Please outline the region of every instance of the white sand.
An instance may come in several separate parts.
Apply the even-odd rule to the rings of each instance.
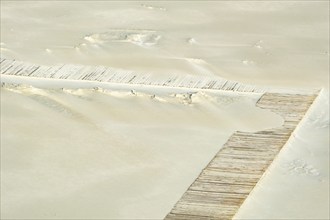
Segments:
[[[137,97],[129,95],[127,89],[117,86],[123,96],[96,94],[83,90],[81,96],[93,99],[85,100],[67,93],[26,89],[23,94],[2,91],[1,134],[1,148],[9,151],[2,152],[2,171],[11,177],[1,179],[1,217],[28,218],[58,218],[65,216],[101,217],[111,215],[118,217],[147,216],[162,218],[233,130],[262,128],[251,122],[259,121],[259,110],[253,107],[254,96],[239,100],[234,112],[228,112],[224,103],[208,99],[217,95],[204,96],[199,93],[196,106],[185,105],[176,99],[165,98],[167,103],[151,100],[149,96]],[[74,63],[86,65],[103,65],[163,76],[171,73],[218,76],[252,84],[310,88],[329,88],[329,1],[294,1],[184,2],[93,2],[1,1],[1,57],[50,65],[61,63]],[[329,219],[329,167],[329,121],[328,106],[325,101],[320,101],[289,144],[283,151],[237,215],[237,219],[320,218]],[[118,150],[111,141],[95,144],[96,140],[109,138],[100,131],[106,129],[124,148],[129,149],[133,146],[143,146],[143,161],[132,152]],[[182,122],[184,132],[179,135],[167,126],[164,133],[155,129],[146,131],[140,128],[140,122],[146,119],[147,114],[153,115],[150,126],[158,126],[166,122],[175,128]],[[64,105],[50,107],[54,102],[39,104],[27,97],[28,93],[37,92],[58,100]],[[117,107],[124,112],[116,116],[123,120],[128,117],[129,126],[122,123],[107,125],[109,107]],[[161,151],[155,150],[154,141],[158,147],[166,146],[178,149],[179,145],[185,154],[168,155],[173,152],[163,147]],[[143,115],[138,124],[134,124],[133,109]],[[120,138],[126,131],[133,137],[126,144]],[[150,89],[149,94],[160,93],[159,96],[168,97],[167,92]],[[173,118],[163,118],[165,109],[173,113]],[[88,124],[88,119],[102,127],[94,129]],[[178,162],[178,166],[165,169],[164,165]],[[124,193],[115,189],[115,185],[127,189]],[[196,151],[191,152],[187,140],[192,140],[191,144]],[[109,173],[106,166],[111,166],[117,173]],[[240,114],[243,121],[238,123],[235,114]],[[144,181],[154,176],[154,184]],[[205,115],[198,108],[212,112]],[[124,164],[126,168],[118,169],[117,164]],[[145,136],[151,137],[150,143],[145,141]],[[112,178],[107,175],[116,175],[116,182]],[[247,112],[238,106],[247,106]],[[140,164],[139,166],[131,165],[130,161]],[[161,157],[160,153],[168,153],[166,157]],[[110,147],[114,154],[105,151]],[[131,161],[124,160],[130,154]],[[325,90],[325,98],[330,90]],[[125,209],[120,208],[126,203]],[[142,124],[146,128],[150,125]],[[30,151],[26,147],[35,149]],[[81,145],[85,151],[80,150]]]
[[[161,75],[175,73],[201,75],[216,75],[226,78],[254,84],[287,86],[312,87],[324,86],[328,83],[329,33],[329,14],[327,1],[269,1],[256,2],[252,1],[236,2],[221,1],[203,2],[175,2],[101,1],[96,3],[92,1],[34,1],[23,2],[9,1],[1,1],[1,55],[10,58],[44,64],[75,63],[86,65],[103,65]]]
[[[281,125],[282,119],[275,114],[255,107],[255,103],[259,96],[251,96],[198,93],[192,96],[192,103],[189,103],[184,94],[155,96],[152,100],[151,94],[143,93],[131,94],[129,90],[120,92],[99,92],[91,90],[49,90],[25,87],[1,89],[1,185],[1,217],[6,218],[38,219],[53,218],[77,218],[81,219],[102,218],[111,219],[126,218],[161,219],[169,212],[171,208],[232,133],[236,130],[254,131]],[[259,120],[254,121],[257,116]]]
[[[311,108],[303,122],[295,132],[294,135],[276,159],[257,186],[247,199],[237,214],[234,219],[329,219],[329,172],[329,97],[329,91],[323,91],[316,101],[315,105]]]

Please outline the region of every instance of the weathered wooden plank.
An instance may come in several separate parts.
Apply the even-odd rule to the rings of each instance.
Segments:
[[[208,216],[203,216],[197,215],[199,216],[194,215],[182,214],[169,214],[167,217],[167,219],[172,220],[214,220],[217,218],[213,218]]]
[[[0,68],[1,66],[1,74],[6,72],[7,68],[11,66],[11,64],[12,66],[14,62],[17,62],[13,60],[5,60],[1,63]]]
[[[3,74],[12,75],[15,69],[20,65],[21,65],[23,64],[17,61],[15,61],[10,64],[11,65],[6,66],[6,68],[1,69],[1,73]]]
[[[191,190],[200,191],[218,192],[222,192],[224,193],[228,192],[242,194],[249,194],[251,190],[252,190],[254,186],[252,185],[233,184],[229,184],[225,183],[225,184],[222,183],[218,183],[203,181],[199,179],[200,180],[196,180],[190,187]]]
[[[249,185],[253,185],[259,180],[260,176],[261,175],[242,172],[231,172],[224,170],[216,170],[211,168],[207,168],[203,170],[199,177],[197,179],[204,182],[212,182],[226,184],[230,184]]]
[[[208,205],[190,203],[186,202],[186,203],[181,202],[183,203],[178,203],[178,205],[176,206],[171,214],[191,215],[200,216],[207,216],[212,218],[219,219],[219,215],[223,219],[229,219],[225,217],[229,217],[235,212],[235,208],[229,206],[224,209],[221,208],[220,204],[206,204]]]

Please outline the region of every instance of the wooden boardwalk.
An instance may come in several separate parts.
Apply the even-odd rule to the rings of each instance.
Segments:
[[[105,67],[98,67],[71,65],[46,66],[30,64],[13,60],[0,59],[1,75],[11,77],[29,77],[59,79],[91,81],[123,84],[161,86],[176,88],[180,87],[185,88],[221,90],[244,92],[255,92],[264,94],[257,103],[258,107],[270,110],[281,115],[285,121],[282,127],[252,133],[246,132],[235,132],[221,149],[204,169],[165,218],[170,219],[231,219],[237,211],[286,142],[313,102],[316,96],[314,91],[301,94],[298,92],[276,93],[276,90],[248,85],[216,77],[179,76],[175,75],[163,78],[121,70]]]
[[[181,198],[175,205],[165,219],[194,219],[198,220],[209,219],[232,219],[246,198],[287,141],[294,130],[305,114],[316,97],[316,94],[305,95],[291,94],[265,93],[258,102],[257,106],[270,110],[281,115],[285,121],[282,127],[252,133],[246,132],[235,132],[191,185]]]
[[[72,65],[68,64],[64,65],[49,66],[37,65],[19,61],[0,58],[0,64],[1,74],[9,76],[21,76],[43,78],[77,80],[102,82],[126,84],[137,85],[143,85],[187,88],[202,89],[227,90],[227,91],[250,92],[256,92],[261,93],[266,92],[266,88],[244,84],[234,81],[228,80],[218,77],[211,77],[187,75],[184,76],[175,74],[168,76],[158,76],[150,74],[141,73],[108,67],[100,66],[94,66]]]
[[[41,78],[83,81],[110,83],[125,84],[130,85],[157,86],[173,88],[183,88],[203,90],[204,89],[229,91],[261,93],[268,92],[285,92],[290,93],[294,92],[301,93],[309,93],[311,90],[298,89],[293,90],[285,88],[273,88],[244,84],[236,81],[230,80],[215,76],[211,77],[203,76],[172,74],[160,76],[156,74],[149,74],[114,68],[101,66],[89,66],[65,64],[50,66],[38,65],[20,61],[12,60],[4,58],[0,58],[0,74],[3,76],[17,76]]]

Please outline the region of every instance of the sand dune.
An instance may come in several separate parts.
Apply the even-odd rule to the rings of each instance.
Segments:
[[[15,60],[16,66],[6,69],[1,65],[1,219],[50,219],[139,218],[160,219],[164,217],[232,133],[237,130],[253,131],[280,126],[284,119],[273,113],[254,106],[264,91],[289,92],[322,91],[303,121],[236,215],[235,219],[329,219],[329,9],[329,1],[236,1],[189,2],[89,1],[1,1],[1,59]],[[77,76],[83,72],[93,74],[83,80]],[[37,68],[34,76],[26,76]]]
[[[211,94],[196,92],[188,103],[186,93],[176,94],[158,94],[156,99],[153,94],[109,91],[105,92],[90,90],[49,90],[18,86],[7,86],[1,89],[1,123],[2,129],[1,148],[4,155],[2,161],[2,218],[87,218],[142,218],[161,219],[167,214],[186,189],[228,138],[236,130],[253,131],[280,126],[283,122],[279,115],[254,107],[259,96],[251,95],[236,95],[228,96],[220,92]],[[72,212],[73,208],[80,212]],[[242,113],[239,109],[246,109]],[[259,120],[253,121],[256,116]]]

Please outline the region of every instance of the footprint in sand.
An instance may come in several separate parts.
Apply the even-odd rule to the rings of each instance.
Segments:
[[[309,164],[305,161],[300,159],[296,159],[292,161],[285,163],[283,166],[287,173],[297,175],[318,176],[320,176],[320,171]]]

